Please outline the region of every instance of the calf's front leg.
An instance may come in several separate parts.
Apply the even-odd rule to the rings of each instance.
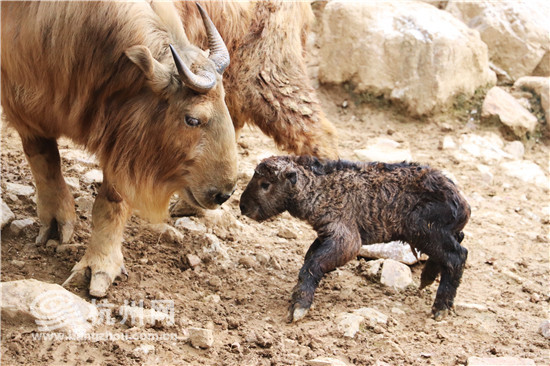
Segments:
[[[91,276],[89,290],[90,295],[97,297],[104,297],[109,287],[116,278],[122,274],[126,275],[121,248],[126,221],[130,214],[130,209],[112,185],[104,178],[92,210],[92,233],[89,245],[82,259],[73,267],[71,275],[63,285],[67,284],[76,273],[82,273],[89,267],[91,271]]]
[[[343,225],[335,224],[323,231],[310,247],[306,255],[304,263],[299,273],[298,282],[294,288],[292,294],[288,317],[288,322],[295,322],[303,318],[307,313],[313,302],[315,291],[325,273],[329,272],[345,264],[352,259],[358,254],[360,247],[360,236],[357,230],[350,229]]]

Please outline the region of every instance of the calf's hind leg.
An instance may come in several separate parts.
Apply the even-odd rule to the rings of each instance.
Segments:
[[[88,267],[91,271],[91,277],[89,289],[90,295],[97,297],[104,297],[109,287],[116,278],[122,274],[126,275],[121,248],[126,221],[130,213],[129,207],[105,177],[94,203],[92,214],[92,233],[89,245],[82,259],[73,267],[71,276],[67,279],[63,285],[68,284],[75,274],[84,272]]]
[[[44,244],[57,233],[58,233],[61,244],[69,242],[72,236],[76,219],[74,204],[74,200],[66,184],[61,171],[61,162],[56,140],[38,137],[26,137],[22,139],[23,148],[28,161],[35,181],[37,192],[37,211],[41,226],[39,233],[36,239],[36,244]]]

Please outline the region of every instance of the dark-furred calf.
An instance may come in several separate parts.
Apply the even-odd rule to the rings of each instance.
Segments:
[[[298,282],[293,291],[289,314],[289,321],[302,319],[312,304],[315,290],[324,274],[346,263],[357,256],[361,245],[401,240],[429,256],[421,275],[421,288],[431,284],[440,273],[441,278],[432,311],[436,319],[444,317],[452,306],[467,257],[467,249],[460,245],[464,235],[462,231],[470,216],[470,207],[453,182],[437,170],[414,163],[402,163],[394,164],[320,160],[307,156],[282,156],[266,158],[256,167],[254,175],[241,196],[240,207],[243,214],[258,221],[263,221],[287,210],[294,217],[307,221],[319,235],[306,253],[304,264],[299,273]]]

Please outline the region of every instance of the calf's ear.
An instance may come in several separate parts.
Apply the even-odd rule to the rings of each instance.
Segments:
[[[293,185],[295,185],[297,181],[297,175],[296,171],[293,170],[285,172],[285,178]]]
[[[171,73],[169,68],[154,59],[148,47],[141,45],[137,45],[126,49],[125,54],[144,74],[147,79],[148,84],[155,93],[159,94],[166,93],[171,85],[174,85]]]

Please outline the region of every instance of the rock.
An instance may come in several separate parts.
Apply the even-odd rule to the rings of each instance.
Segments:
[[[24,185],[16,183],[5,182],[6,189],[6,193],[14,194],[15,195],[19,197],[29,197],[33,195],[35,190],[32,186]]]
[[[18,325],[18,327],[46,332],[50,331],[61,332],[76,336],[82,336],[92,329],[92,324],[97,318],[98,312],[96,307],[58,285],[46,283],[32,279],[0,283],[0,290],[2,295],[1,308],[2,321],[10,321]]]
[[[348,365],[344,362],[338,359],[326,357],[318,357],[316,358],[311,360],[307,360],[306,363],[311,366],[346,366]]]
[[[174,318],[168,313],[146,308],[142,306],[127,305],[123,305],[118,308],[118,315],[122,317],[121,324],[126,324],[132,327],[141,327],[165,325],[174,325]]]
[[[359,160],[366,161],[377,161],[391,163],[406,161],[413,161],[410,150],[405,148],[400,147],[401,144],[393,140],[381,137],[378,137],[369,141],[366,149],[362,149],[354,150],[354,154],[358,157]]]
[[[77,253],[78,249],[85,248],[85,245],[79,244],[63,244],[56,247],[56,253],[61,254],[70,253],[68,254],[73,254]]]
[[[319,80],[324,83],[341,84],[348,81],[355,86],[355,93],[365,92],[386,97],[402,103],[412,115],[428,114],[448,104],[459,94],[472,95],[479,87],[496,82],[496,76],[489,68],[487,47],[481,40],[477,31],[473,31],[460,21],[446,12],[430,5],[415,1],[401,2],[384,2],[333,0],[326,5],[322,17],[323,31],[319,39],[320,51]]]
[[[493,134],[487,134],[483,136],[474,134],[464,134],[460,136],[459,143],[459,149],[454,154],[455,158],[461,161],[480,162],[491,164],[502,160],[505,158],[512,158],[509,154],[503,151],[502,148],[504,144],[501,138]]]
[[[229,256],[225,247],[220,241],[217,236],[216,236],[212,234],[205,234],[206,235],[204,235],[207,246],[203,247],[203,252],[221,256],[224,259],[229,259]]]
[[[515,159],[522,159],[524,155],[525,151],[525,147],[521,141],[513,141],[511,142],[506,144],[504,148],[504,151],[509,154]]]
[[[193,221],[191,218],[187,217],[183,217],[176,220],[175,225],[178,228],[182,228],[188,231],[195,233],[206,233],[207,229],[205,225],[204,224]]]
[[[23,219],[17,220],[12,221],[10,225],[10,231],[16,236],[17,236],[28,229],[33,226],[35,220],[28,218],[27,219]]]
[[[102,171],[95,169],[93,169],[84,174],[81,179],[85,184],[89,184],[100,183],[103,181],[103,175]]]
[[[405,313],[406,312],[401,309],[396,307],[392,307],[391,312],[392,313],[398,315],[404,315]]]
[[[210,295],[209,295],[204,298],[205,302],[210,303],[218,304],[221,300],[220,296],[216,294],[212,294]]]
[[[271,258],[272,257],[268,254],[264,253],[258,253],[254,256],[256,257],[256,261],[261,265],[264,266],[268,264]]]
[[[59,152],[63,160],[67,160],[73,163],[77,163],[86,166],[90,167],[94,167],[99,164],[95,156],[96,155],[91,155],[84,151],[76,149],[60,149]]]
[[[548,320],[544,320],[540,325],[539,329],[540,329],[541,334],[546,338],[550,338],[550,321]]]
[[[547,51],[539,64],[532,73],[533,76],[550,76],[550,51]]]
[[[547,122],[550,121],[550,77],[523,77],[515,81],[514,88],[520,90],[528,90],[534,93],[540,98],[541,106],[545,114],[546,120]]]
[[[512,357],[469,357],[467,361],[467,366],[536,366],[535,362],[531,359]]]
[[[455,303],[455,308],[458,309],[477,310],[475,311],[483,312],[488,311],[488,307],[484,305],[480,304],[470,303],[465,303],[457,302],[459,303]]]
[[[240,258],[238,263],[242,265],[246,268],[254,268],[256,264],[256,261],[254,257],[253,256],[245,255]]]
[[[91,197],[81,196],[77,198],[76,197],[75,202],[76,206],[79,213],[84,215],[89,216],[91,215],[93,208],[94,201]]]
[[[10,263],[18,268],[23,268],[25,266],[25,262],[24,261],[16,260],[11,260]]]
[[[363,317],[368,321],[370,326],[374,326],[376,324],[387,324],[388,320],[388,316],[372,308],[361,308],[354,311],[353,312],[354,314],[359,315]]]
[[[155,348],[155,346],[153,345],[147,344],[143,344],[139,346],[135,348],[134,347],[133,354],[138,357],[139,357],[142,355],[146,355],[150,353],[150,352],[154,352]]]
[[[287,239],[296,239],[299,237],[298,236],[295,231],[286,226],[284,226],[280,228],[277,234],[279,237]]]
[[[70,177],[66,177],[64,178],[66,183],[73,192],[76,192],[80,190],[80,182],[78,178]]]
[[[457,147],[456,143],[452,137],[447,135],[447,136],[444,137],[442,144],[442,148],[445,149],[454,149]]]
[[[489,90],[483,102],[481,118],[485,120],[490,120],[495,119],[506,126],[517,136],[521,138],[525,137],[526,133],[532,133],[535,129],[538,122],[537,118],[526,109],[511,95],[499,87],[494,87]]]
[[[490,185],[493,183],[494,177],[493,172],[492,174],[491,169],[489,166],[481,164],[477,164],[476,167],[481,174],[480,175],[482,180],[486,183]]]
[[[212,330],[208,329],[198,328],[188,328],[189,335],[189,339],[193,347],[198,348],[208,349],[212,346],[214,341],[213,334]]]
[[[517,161],[504,162],[500,164],[501,167],[506,175],[520,179],[524,182],[534,184],[542,188],[548,189],[549,185],[549,180],[540,166],[531,161],[525,160],[515,160]]]
[[[183,243],[184,239],[184,235],[177,229],[170,225],[165,223],[159,224],[150,224],[149,227],[152,230],[160,234],[161,238],[169,242],[179,243]]]
[[[384,263],[384,259],[380,259],[376,260],[366,261],[362,267],[363,272],[367,277],[373,279],[373,280],[377,280],[379,279],[380,271],[381,268],[383,263]]]
[[[470,27],[479,31],[482,40],[488,46],[490,59],[497,66],[505,70],[514,80],[524,76],[532,74],[548,51],[548,36],[550,29],[547,17],[550,12],[550,6],[546,0],[538,0],[521,2],[516,0],[486,1],[456,0],[450,0],[445,9]]]
[[[191,268],[195,268],[196,267],[201,263],[201,259],[197,256],[193,254],[187,254],[186,257],[187,263]]]
[[[361,324],[364,320],[364,317],[360,315],[345,312],[340,314],[336,319],[337,325],[339,331],[343,332],[344,337],[353,338],[359,330]]]
[[[5,200],[1,200],[1,229],[2,229],[13,220],[15,219],[15,215],[14,214],[9,207],[4,201]]]
[[[59,241],[54,239],[49,239],[46,243],[46,248],[50,249],[54,249],[58,247],[56,246],[59,246]]]
[[[391,259],[388,259],[383,262],[380,280],[381,283],[395,290],[403,290],[412,284],[412,276],[410,268],[404,264]]]
[[[360,250],[358,255],[367,258],[375,258],[392,259],[407,264],[411,265],[418,262],[418,259],[413,252],[409,244],[398,241],[393,241],[393,242],[377,244],[363,245]]]

